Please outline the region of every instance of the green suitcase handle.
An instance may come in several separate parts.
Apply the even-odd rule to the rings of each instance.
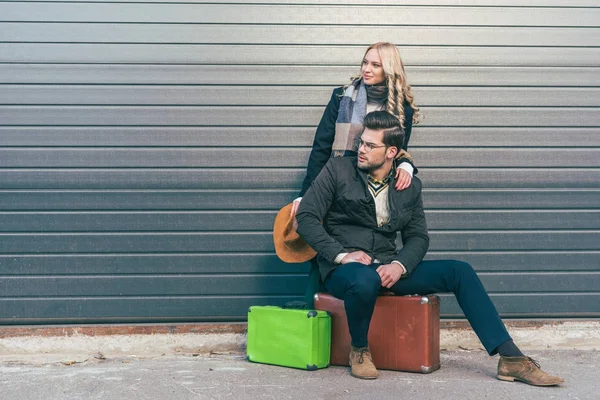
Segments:
[[[308,309],[307,304],[306,302],[302,301],[291,301],[286,303],[280,308],[287,309],[298,309],[302,310],[304,309]]]

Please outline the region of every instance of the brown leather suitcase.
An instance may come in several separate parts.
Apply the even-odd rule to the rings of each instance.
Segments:
[[[379,369],[385,369],[410,372],[429,373],[440,368],[439,329],[439,297],[435,295],[396,296],[387,294],[378,296],[368,335],[369,346],[375,366]],[[332,319],[331,335],[332,333],[330,365],[348,365],[351,341],[343,301],[325,293],[317,293],[315,297],[315,309],[329,312]]]

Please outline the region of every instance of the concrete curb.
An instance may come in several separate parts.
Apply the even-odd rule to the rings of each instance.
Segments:
[[[245,354],[247,324],[243,323],[223,324],[103,325],[58,326],[41,326],[0,327],[0,361],[13,360],[52,355],[77,359],[93,357],[151,357],[169,354],[215,354],[224,353]],[[564,350],[568,349],[583,350],[600,349],[600,320],[509,320],[505,322],[509,331],[517,344],[524,350],[539,350],[543,349]],[[440,345],[443,350],[468,349],[482,349],[481,344],[466,321],[441,320]]]

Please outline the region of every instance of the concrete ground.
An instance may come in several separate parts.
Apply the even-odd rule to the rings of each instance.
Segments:
[[[600,352],[593,350],[548,350],[530,351],[529,355],[541,363],[543,368],[564,378],[567,382],[561,387],[539,388],[523,384],[498,381],[494,377],[498,357],[489,357],[481,350],[465,351],[443,351],[441,355],[442,366],[440,370],[427,375],[389,371],[382,371],[379,380],[363,381],[350,376],[346,367],[332,367],[312,372],[246,362],[242,355],[215,355],[211,356],[171,355],[149,358],[126,357],[104,358],[100,353],[78,361],[67,358],[43,359],[16,357],[3,357],[0,361],[0,399],[22,400],[37,399],[96,399],[109,400],[162,399],[393,399],[600,399]]]

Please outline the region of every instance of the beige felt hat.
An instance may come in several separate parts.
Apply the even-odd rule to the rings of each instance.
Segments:
[[[317,253],[302,239],[296,231],[297,225],[295,216],[291,216],[292,202],[282,208],[278,213],[275,219],[273,231],[273,236],[276,253],[281,260],[288,263],[300,263],[305,262],[315,257]]]

